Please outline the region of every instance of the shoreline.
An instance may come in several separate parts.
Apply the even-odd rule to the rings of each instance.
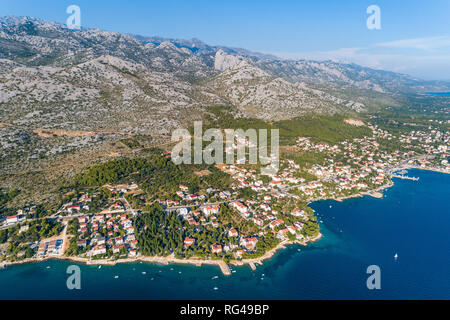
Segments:
[[[1,267],[5,269],[10,266],[22,265],[23,264],[44,262],[54,260],[73,262],[86,265],[99,266],[113,266],[126,263],[136,263],[141,262],[165,265],[173,264],[186,265],[186,264],[200,267],[204,265],[209,265],[218,266],[224,275],[229,276],[231,273],[229,266],[243,266],[248,265],[254,269],[255,264],[263,265],[263,261],[267,260],[273,257],[278,251],[286,248],[286,246],[295,244],[305,246],[309,243],[318,241],[322,238],[322,234],[320,232],[319,235],[307,241],[283,241],[260,257],[240,260],[231,260],[228,265],[224,260],[204,260],[192,258],[188,259],[179,259],[172,256],[164,257],[158,257],[142,256],[134,258],[130,258],[115,260],[91,260],[87,258],[59,256],[53,256],[40,259],[32,258],[14,262],[2,262]]]
[[[280,250],[285,249],[287,246],[296,244],[304,246],[318,241],[324,236],[319,232],[318,236],[306,241],[301,241],[297,240],[293,241],[287,240],[281,242],[275,247],[264,253],[261,257],[239,260],[231,260],[228,264],[223,260],[204,260],[192,258],[188,259],[178,259],[173,256],[163,257],[156,257],[144,256],[115,260],[91,260],[87,258],[59,256],[52,256],[40,259],[32,258],[14,262],[0,262],[0,269],[5,269],[10,266],[32,263],[38,263],[52,260],[69,261],[81,264],[98,266],[102,265],[109,266],[114,266],[118,264],[143,262],[157,264],[167,265],[171,264],[190,265],[194,265],[198,267],[205,265],[214,265],[219,267],[224,275],[229,276],[231,273],[229,266],[242,266],[249,265],[252,270],[256,270],[256,265],[263,265],[263,261],[270,259]],[[312,200],[308,203],[324,200],[332,200],[340,202],[353,198],[360,198],[367,195],[377,198],[383,198],[376,194],[383,190],[394,186],[395,185],[391,178],[390,182],[375,189],[352,195],[344,197],[320,198]],[[450,174],[449,172],[432,168],[411,167],[408,169],[414,169],[437,172],[439,173]]]

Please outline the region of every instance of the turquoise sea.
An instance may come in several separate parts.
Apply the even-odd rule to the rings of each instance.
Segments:
[[[450,175],[411,169],[409,175],[420,177],[418,182],[395,179],[395,186],[386,190],[383,200],[369,197],[350,199],[343,202],[323,201],[312,204],[322,222],[323,239],[307,247],[292,246],[280,252],[272,259],[252,272],[249,266],[234,268],[235,273],[228,277],[223,276],[217,267],[167,266],[141,263],[120,265],[112,267],[81,266],[81,291],[69,291],[66,286],[66,269],[72,263],[56,261],[16,266],[0,271],[0,299],[204,299],[450,299]],[[381,270],[381,290],[369,291],[366,286],[366,270],[369,265],[378,265]],[[397,252],[398,260],[393,258]]]

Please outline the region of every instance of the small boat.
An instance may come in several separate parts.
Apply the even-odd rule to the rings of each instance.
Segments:
[[[216,291],[218,290],[218,287],[216,287],[212,288]]]
[[[214,279],[212,280],[220,278],[217,276],[215,276],[211,278]]]
[[[118,276],[113,277],[116,279],[117,279],[120,277]]]
[[[99,269],[103,268],[102,267],[101,264],[98,268]]]
[[[394,256],[394,259],[397,260],[398,259],[398,255],[397,252]]]
[[[146,275],[146,272],[142,272],[143,275]]]

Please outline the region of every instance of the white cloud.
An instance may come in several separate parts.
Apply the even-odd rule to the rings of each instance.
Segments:
[[[450,79],[450,36],[436,36],[436,37],[409,39],[379,43],[363,47],[340,48],[335,50],[310,52],[286,53],[280,52],[275,54],[283,58],[291,59],[298,58],[316,60],[330,60],[348,63],[354,63],[376,69],[380,69],[409,74],[413,76],[425,79],[442,79],[446,80]]]
[[[450,47],[450,36],[436,36],[438,37],[421,38],[400,40],[394,41],[375,44],[375,46],[389,48],[408,48],[420,50],[430,50],[437,49],[446,48]]]

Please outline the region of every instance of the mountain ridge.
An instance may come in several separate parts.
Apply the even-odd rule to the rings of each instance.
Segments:
[[[62,24],[29,17],[10,17],[0,18],[0,104],[0,120],[11,123],[26,123],[38,128],[56,128],[93,131],[113,128],[121,132],[140,134],[168,133],[175,127],[188,125],[189,121],[201,118],[203,107],[210,105],[225,105],[234,107],[236,115],[261,118],[267,120],[287,119],[309,113],[359,113],[384,105],[399,106],[398,98],[405,94],[444,90],[446,86],[440,82],[426,82],[404,75],[362,67],[354,64],[345,64],[328,61],[321,62],[306,60],[285,60],[243,49],[209,45],[197,39],[185,40],[138,36],[87,28],[72,31]],[[29,114],[40,114],[30,118]]]

